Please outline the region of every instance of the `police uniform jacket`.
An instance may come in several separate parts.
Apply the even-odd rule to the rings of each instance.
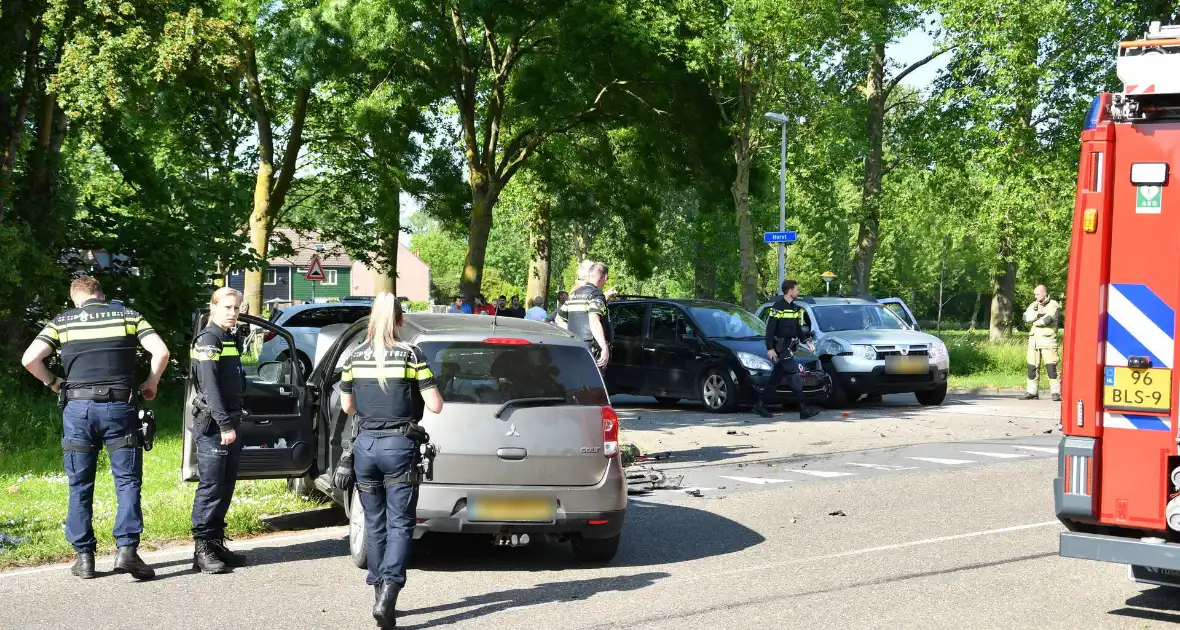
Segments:
[[[223,432],[233,429],[241,415],[243,394],[246,383],[245,373],[241,360],[241,350],[235,337],[228,331],[211,322],[195,339],[192,354],[198,386],[207,406],[207,411]]]
[[[66,389],[105,386],[134,390],[136,349],[139,341],[155,333],[154,329],[139,313],[122,305],[110,305],[98,299],[89,299],[77,308],[69,310],[51,320],[36,338],[45,342],[60,353],[66,376]]]
[[[388,347],[384,351],[384,360],[379,361],[372,343],[365,343],[352,350],[345,362],[341,379],[341,392],[353,394],[358,417],[358,429],[363,430],[387,430],[398,429],[422,420],[425,404],[421,392],[435,387],[434,375],[422,350],[410,344],[401,344]],[[380,383],[379,376],[386,378],[385,388]]]
[[[768,350],[774,349],[779,356],[789,356],[797,342],[805,341],[810,335],[804,335],[802,330],[804,309],[794,302],[788,302],[781,296],[770,308],[765,337],[766,346]]]
[[[606,308],[606,300],[605,295],[597,286],[588,283],[570,293],[568,300],[558,308],[557,321],[566,323],[568,331],[584,341],[589,342],[594,340],[593,333],[590,324],[590,314],[598,314],[604,327],[604,335],[607,335],[606,319],[603,315]],[[609,335],[606,340],[610,341]]]

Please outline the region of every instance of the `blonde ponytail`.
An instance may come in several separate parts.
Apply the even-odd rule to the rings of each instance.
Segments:
[[[386,353],[388,348],[406,346],[399,340],[398,329],[398,322],[402,314],[401,305],[393,294],[382,292],[375,297],[370,315],[366,341],[371,344],[376,360],[378,382],[383,391],[388,392],[386,370]]]

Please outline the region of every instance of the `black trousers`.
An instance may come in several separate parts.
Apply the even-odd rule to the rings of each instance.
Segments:
[[[239,438],[229,445],[221,445],[220,430],[216,423],[210,423],[209,427],[197,436],[197,446],[199,481],[194,500],[192,512],[192,536],[198,540],[219,540],[225,537],[225,520],[235,488],[241,455],[241,442]]]
[[[784,374],[788,376],[792,391],[801,408],[805,402],[802,385],[802,381],[799,369],[799,364],[794,358],[782,358],[775,363],[768,381],[761,394],[761,402],[764,406],[770,403],[777,390],[777,385]]]

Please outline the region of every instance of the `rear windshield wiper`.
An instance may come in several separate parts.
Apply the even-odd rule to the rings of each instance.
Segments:
[[[520,398],[508,400],[501,405],[494,414],[494,417],[500,418],[502,413],[511,406],[535,406],[553,404],[566,403],[566,397],[532,397],[530,398]]]

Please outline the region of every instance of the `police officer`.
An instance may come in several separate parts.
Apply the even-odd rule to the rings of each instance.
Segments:
[[[52,319],[26,350],[22,363],[32,374],[64,398],[62,447],[70,494],[65,532],[77,555],[71,574],[86,579],[95,577],[95,552],[97,543],[92,526],[92,506],[98,454],[105,444],[109,453],[110,469],[115,481],[117,508],[113,532],[118,550],[114,564],[114,573],[128,573],[138,580],[152,579],[154,572],[136,553],[144,525],[140,502],[143,463],[141,434],[134,381],[137,342],[151,354],[151,374],[138,388],[144,400],[153,400],[170,355],[165,343],[141,315],[125,306],[108,304],[97,279],[85,276],[73,280],[69,293],[76,307]],[[51,373],[42,361],[58,350],[66,376],[64,381]]]
[[[349,451],[343,455],[333,477],[334,486],[347,492],[355,484],[364,510],[368,542],[368,574],[366,582],[374,587],[375,601],[372,613],[381,628],[394,628],[396,599],[406,583],[406,566],[414,529],[420,479],[418,469],[420,445],[429,439],[419,424],[426,408],[436,414],[442,411],[443,400],[436,387],[433,373],[421,349],[399,340],[403,316],[401,308],[391,294],[381,293],[374,299],[365,341],[346,357],[341,378],[341,408],[347,414],[357,413],[354,428],[356,435]]]
[[[777,385],[784,372],[789,376],[791,388],[799,405],[800,420],[815,416],[819,411],[807,405],[803,393],[799,365],[793,358],[792,354],[799,343],[805,343],[810,350],[815,351],[810,341],[811,335],[803,332],[803,308],[795,303],[799,293],[797,282],[789,279],[783,282],[782,287],[783,294],[770,309],[765,336],[767,355],[773,366],[769,380],[762,390],[759,400],[753,411],[764,418],[770,418],[774,415],[766,408],[777,390]]]
[[[1027,354],[1028,376],[1027,390],[1023,400],[1038,399],[1039,365],[1043,360],[1050,382],[1052,400],[1061,401],[1061,387],[1058,366],[1060,360],[1057,345],[1057,327],[1060,322],[1060,307],[1057,301],[1050,298],[1045,285],[1038,285],[1034,291],[1034,300],[1024,312],[1024,321],[1030,323]]]
[[[605,263],[595,262],[587,265],[584,275],[585,283],[573,291],[566,302],[559,307],[556,319],[556,324],[582,339],[589,347],[600,370],[605,369],[610,360],[610,329],[604,316],[607,299],[601,288],[606,284],[609,274],[609,268]]]
[[[243,295],[235,289],[224,287],[213,293],[210,305],[209,323],[196,337],[193,344],[191,369],[195,372],[198,393],[195,405],[198,411],[193,423],[197,446],[199,482],[195,494],[191,517],[194,542],[193,570],[219,575],[246,564],[245,556],[230,551],[225,544],[225,520],[234,492],[242,446],[235,432],[243,415],[242,396],[245,386],[245,374],[241,360],[241,349],[235,332]]]

